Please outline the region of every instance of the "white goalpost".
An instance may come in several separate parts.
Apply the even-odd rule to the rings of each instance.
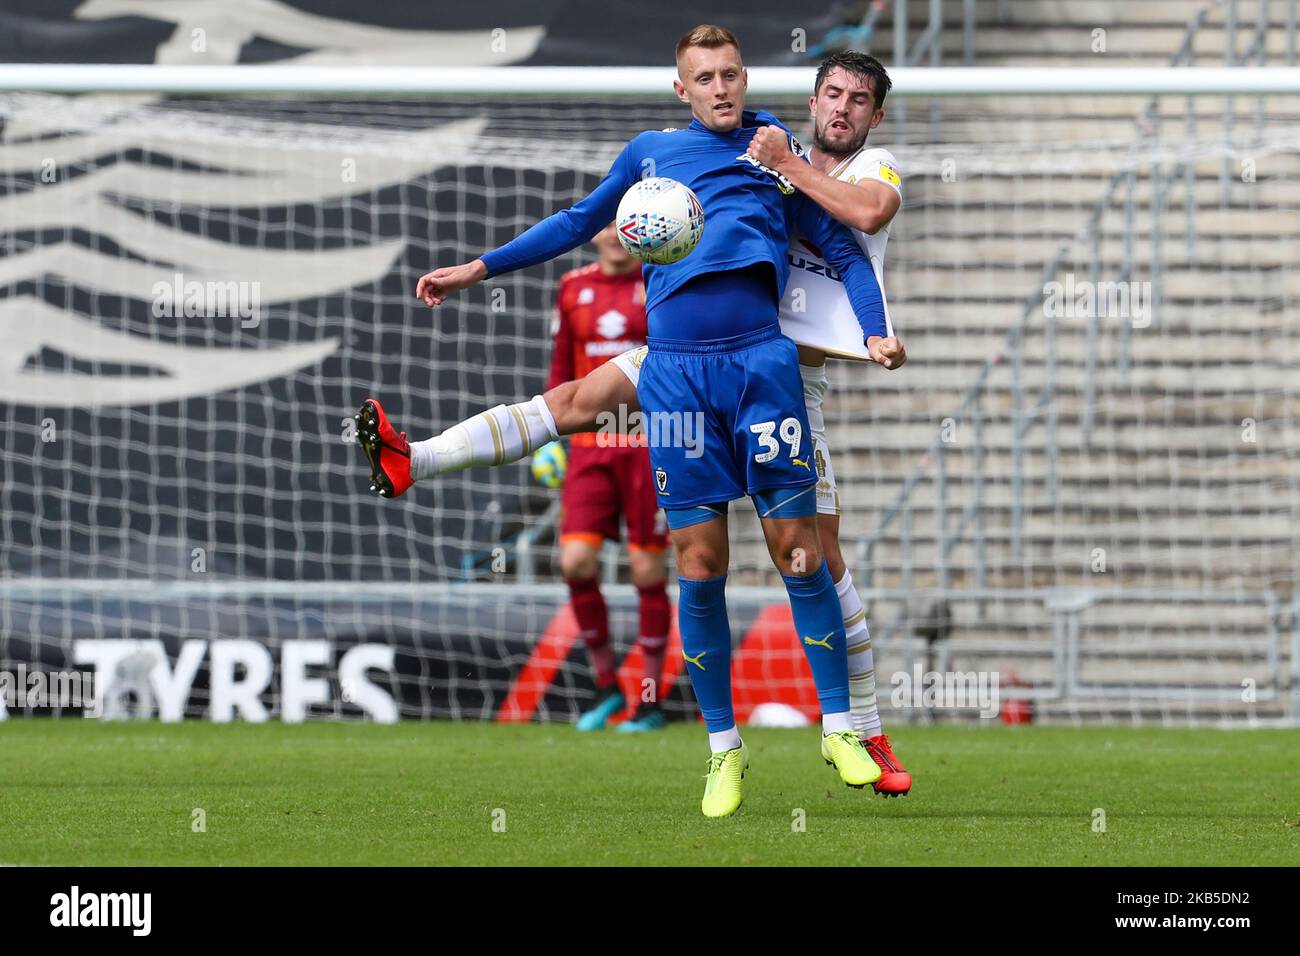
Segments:
[[[0,90],[60,93],[259,94],[275,93],[402,96],[479,96],[497,93],[519,96],[588,96],[597,90],[601,96],[655,96],[670,88],[676,72],[670,67],[465,67],[256,65],[171,66],[116,64],[6,64],[0,67]],[[1300,88],[1300,67],[1241,68],[1199,67],[1172,70],[1164,67],[1120,67],[1089,71],[1086,82],[1072,69],[1026,67],[901,67],[890,70],[895,97],[961,96],[1176,95],[1252,96],[1296,93]],[[803,96],[809,90],[813,67],[749,67],[749,96]]]
[[[430,312],[412,294],[425,270],[470,259],[587,194],[635,132],[688,123],[667,69],[9,65],[0,66],[0,666],[79,667],[142,651],[156,656],[155,693],[177,716],[228,713],[212,687],[251,681],[262,711],[234,709],[236,717],[571,719],[592,692],[553,559],[554,494],[532,483],[525,464],[451,475],[392,503],[369,497],[350,415],[373,392],[411,437],[426,437],[482,408],[539,393],[548,367],[550,313],[560,274],[591,259],[589,248],[490,282]],[[873,144],[890,147],[902,166],[904,200],[884,267],[890,307],[911,359],[898,373],[833,362],[827,419],[844,508],[841,539],[870,610],[885,721],[972,719],[978,709],[890,703],[890,675],[932,671],[1000,674],[1003,698],[1029,700],[1040,720],[1295,723],[1300,699],[1300,68],[899,69]],[[732,507],[732,616],[737,644],[754,662],[736,687],[756,702],[782,690],[802,654],[768,638],[770,607],[785,604],[749,504]],[[751,68],[748,105],[773,110],[805,140],[813,68]],[[608,569],[616,646],[632,646],[636,595],[614,559]],[[694,713],[684,676],[669,697],[669,713]]]

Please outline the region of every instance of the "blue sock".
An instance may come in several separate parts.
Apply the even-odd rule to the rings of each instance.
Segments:
[[[847,647],[839,599],[827,567],[824,561],[816,573],[806,576],[783,576],[790,600],[797,637],[810,665],[823,714],[846,712],[850,710]]]
[[[678,623],[686,669],[709,732],[713,733],[729,729],[735,725],[731,681],[731,634],[725,601],[726,575],[706,580],[679,579]],[[847,657],[845,657],[845,696],[847,710]]]

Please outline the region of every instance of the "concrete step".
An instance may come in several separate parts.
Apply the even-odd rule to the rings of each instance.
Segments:
[[[1243,465],[1259,457],[1300,449],[1300,421],[1292,419],[1264,420],[1255,424],[1254,442],[1239,421],[1183,422],[1173,429],[1161,420],[1119,423],[1094,432],[1090,443],[1078,421],[1058,419],[1054,433],[1058,454],[1072,465],[1074,456],[1096,454],[1102,449],[1111,454],[1151,455],[1154,448],[1165,454],[1188,452],[1207,458],[1229,458]],[[876,421],[870,425],[870,434],[859,439],[878,449],[928,448],[940,431],[934,424]],[[1014,422],[1003,420],[985,421],[981,444],[988,462],[1013,447]],[[947,445],[946,465],[959,454],[971,454],[975,446],[973,428],[954,430],[954,440]],[[851,439],[853,428],[841,429],[833,427],[827,429],[836,456],[841,457],[840,448],[853,448],[845,439]],[[1047,447],[1048,437],[1042,426],[1025,435],[1031,451]],[[917,431],[925,436],[918,444]],[[852,465],[852,453],[845,456]]]
[[[1224,554],[1219,564],[1208,560],[1157,568],[1147,565],[1111,566],[1105,576],[1107,582],[1118,586],[1206,590],[1270,587],[1280,590],[1294,586],[1296,568],[1283,566],[1267,567],[1257,563],[1231,564],[1234,555]],[[1095,586],[1097,576],[1075,562],[1028,558],[1022,562],[989,563],[982,582],[977,579],[973,561],[948,565],[947,588],[957,589],[978,587],[1011,589]],[[932,562],[912,562],[910,575],[905,575],[894,553],[882,547],[872,553],[873,568],[872,581],[874,587],[898,589],[933,589],[939,587],[939,577]],[[732,585],[782,588],[782,581],[771,568],[771,562],[758,540],[742,545],[733,537],[732,565],[727,578]],[[855,579],[860,584],[865,580],[862,568],[855,569]]]
[[[1152,65],[1167,65],[1188,35],[1184,24],[1135,24],[1080,20],[1074,15],[1065,22],[1041,20],[1031,22],[1017,21],[975,30],[975,64],[981,66],[1002,65],[1005,58],[1032,57],[1039,65],[1054,65],[1062,59],[1072,67],[1089,60],[1113,67],[1117,65],[1134,65],[1132,61],[1155,61]],[[1224,66],[1229,34],[1220,21],[1206,23],[1193,35],[1192,50],[1197,65]],[[1265,32],[1264,47],[1268,63],[1279,65],[1286,60],[1285,14],[1279,15]],[[958,20],[952,29],[943,32],[942,63],[951,66],[960,65],[964,47]],[[1234,59],[1239,59],[1255,44],[1256,14],[1253,3],[1249,15],[1238,22]]]
[[[1223,565],[1195,563],[1165,567],[1110,565],[1105,575],[1094,574],[1077,562],[1030,558],[1023,562],[987,564],[982,582],[973,562],[949,563],[946,587],[955,591],[974,588],[999,589],[1082,587],[1095,586],[1101,578],[1109,585],[1137,588],[1177,588],[1194,591],[1268,587],[1286,594],[1285,588],[1294,585],[1294,568]],[[930,562],[913,562],[907,574],[889,549],[879,548],[871,552],[871,574],[866,567],[855,568],[855,580],[860,583],[869,580],[874,587],[902,590],[933,590],[939,586],[939,575]],[[767,576],[770,561],[756,544],[751,550],[755,560],[742,562],[733,558],[733,569],[739,577],[730,579],[740,584],[742,572],[746,583],[756,586],[781,586],[780,578]],[[873,621],[879,621],[876,610],[869,608]]]
[[[1006,170],[1004,175],[984,174],[965,176],[959,163],[955,167],[956,181],[943,181],[940,175],[911,175],[905,182],[904,205],[890,233],[923,216],[936,217],[956,209],[986,211],[998,226],[1014,228],[1013,212],[1030,208],[1068,209],[1083,205],[1089,213],[1118,169],[1104,167],[1094,174],[1047,175]],[[1248,183],[1240,180],[1241,161],[1229,161],[1229,207],[1223,204],[1223,186],[1219,177],[1222,160],[1211,160],[1212,170],[1197,170],[1190,204],[1184,173],[1170,181],[1167,168],[1161,170],[1161,211],[1209,210],[1240,213],[1249,227],[1254,213],[1261,209],[1300,207],[1300,187],[1290,170],[1282,171],[1266,160],[1264,169],[1254,166],[1255,181]],[[1144,167],[1132,193],[1134,216],[1151,213],[1154,188],[1150,166]],[[1130,194],[1125,186],[1116,192],[1106,211],[1124,213]],[[1059,223],[1044,223],[1049,228],[1054,226],[1068,237],[1077,232]],[[1122,217],[1110,227],[1118,232],[1124,226]]]
[[[1188,365],[1199,371],[1246,362],[1263,368],[1266,382],[1270,367],[1280,372],[1279,381],[1286,382],[1292,372],[1300,370],[1300,325],[1296,328],[1257,333],[1249,330],[1218,331],[1207,327],[1192,333],[1171,334],[1165,329],[1134,329],[1128,343],[1129,361],[1135,365]],[[979,329],[929,329],[923,326],[901,332],[908,347],[909,362],[894,376],[901,379],[911,369],[924,364],[945,365],[960,356],[963,365],[972,357],[983,358],[990,350],[989,332]],[[1117,319],[1098,319],[1095,344],[1089,342],[1088,318],[1057,318],[1054,327],[1056,362],[1063,367],[1085,366],[1090,345],[1098,350],[1099,366],[1111,365],[1118,357]],[[1045,359],[1046,320],[1036,315],[1022,337],[1022,362],[1028,365],[1041,364]],[[865,375],[856,377],[856,385],[876,384]]]
[[[905,337],[915,332],[928,329],[953,331],[978,330],[988,334],[984,355],[1000,352],[1006,332],[1021,322],[1029,295],[1041,301],[1041,275],[1031,284],[1021,289],[1009,289],[1003,295],[976,300],[928,296],[913,283],[910,289],[895,289],[887,263],[886,284],[891,311],[899,309],[899,334]],[[1298,325],[1291,316],[1277,311],[1261,312],[1258,306],[1247,307],[1236,303],[1217,306],[1211,311],[1198,303],[1188,303],[1166,297],[1163,302],[1160,329],[1167,336],[1199,334],[1221,330],[1226,334],[1293,334]],[[853,378],[863,377],[870,383],[903,377],[860,363],[834,361],[830,364],[832,383],[838,382],[836,369],[851,370]],[[1039,327],[1036,321],[1030,328]]]
[[[1167,510],[1126,517],[1113,517],[1099,509],[1084,509],[1060,504],[1053,514],[1039,514],[1037,509],[1026,509],[1022,537],[1057,549],[1072,550],[1077,561],[1089,560],[1091,544],[1105,542],[1118,546],[1142,542],[1161,550],[1165,543],[1186,538],[1191,542],[1188,547],[1207,549],[1239,543],[1266,550],[1288,546],[1300,539],[1287,518],[1300,519],[1300,505],[1293,505],[1289,516],[1283,508],[1272,514],[1222,514],[1217,516],[1198,511],[1170,515]],[[986,503],[982,510],[986,539],[990,545],[1008,543],[1011,539],[1009,503]],[[923,507],[913,507],[910,534],[917,545],[937,541],[937,512]],[[974,504],[973,500],[953,499],[946,518],[950,536],[954,533],[960,516],[960,505]],[[900,539],[903,531],[896,527],[886,540]]]
[[[1159,26],[1185,26],[1204,4],[1196,0],[1144,0],[1138,3],[1113,0],[1017,0],[1001,5],[1006,18],[1000,18],[998,0],[976,0],[975,9],[976,22],[979,29],[993,29],[1001,26],[1067,22]],[[943,0],[944,25],[952,29],[960,29],[964,8],[963,0]],[[929,3],[913,2],[907,8],[909,29],[923,29],[929,21]],[[1281,17],[1285,14],[1285,0],[1268,0],[1271,14]],[[881,22],[889,25],[893,23],[893,9],[888,6]]]
[[[1122,50],[1109,49],[1106,54],[1094,54],[1088,47],[1074,48],[1071,39],[1071,49],[1064,49],[1046,56],[1032,52],[977,52],[975,65],[981,67],[1036,67],[1103,70],[1119,67],[1155,68],[1169,67],[1171,53],[1165,50],[1133,48]],[[1216,67],[1224,65],[1222,33],[1217,37],[1202,38],[1197,44],[1195,65]],[[941,65],[960,66],[960,43],[946,43]],[[1284,46],[1270,39],[1268,65],[1285,65]]]
[[[1176,577],[1182,575],[1195,580],[1223,580],[1253,590],[1271,587],[1272,580],[1294,582],[1298,571],[1293,540],[1260,545],[1242,542],[1187,540],[1172,546],[1167,542],[1111,539],[1098,535],[1051,543],[1025,537],[1020,556],[1014,555],[1010,541],[986,539],[984,560],[990,588],[1006,586],[1096,586],[1099,580],[1118,586],[1177,586]],[[912,536],[909,555],[901,554],[897,538],[880,538],[871,549],[871,562],[878,572],[897,572],[909,563],[914,570],[916,587],[937,586],[933,579],[927,584],[920,577],[926,570],[938,568],[938,547],[932,540]],[[964,570],[966,581],[953,581],[953,586],[971,586],[979,558],[975,548],[968,542],[953,547],[945,563],[954,575]],[[1096,548],[1105,549],[1105,572],[1092,572]],[[1036,573],[1033,584],[1020,584],[1027,569]],[[877,587],[894,586],[879,576],[874,583]],[[769,563],[764,552],[758,563],[765,568]],[[1181,586],[1200,588],[1200,583]]]
[[[1252,655],[1265,649],[1268,632],[1268,608],[1262,603],[1234,601],[1227,597],[1211,601],[1194,602],[1164,597],[1157,592],[1150,596],[1099,600],[1080,612],[1085,647],[1096,652],[1146,654],[1167,647],[1166,638],[1177,636],[1184,647],[1198,652],[1230,654],[1239,649]],[[953,628],[976,634],[1013,626],[1039,629],[1051,623],[1053,613],[1039,600],[1009,598],[986,601],[959,596],[946,602]],[[921,606],[908,612],[911,617],[921,618]]]
[[[1217,422],[1242,430],[1244,418],[1254,419],[1257,442],[1269,446],[1251,453],[1252,462],[1282,450],[1270,438],[1274,423],[1300,417],[1300,395],[1270,396],[1262,409],[1260,391],[1223,396],[1199,394],[1194,390],[1155,396],[1130,395],[1110,388],[1111,375],[1102,378],[1094,410],[1094,431],[1089,447],[1106,448],[1110,429],[1152,423],[1168,428],[1179,428],[1183,422]],[[975,439],[973,411],[957,417],[963,395],[956,389],[915,394],[911,390],[839,389],[827,405],[828,430],[837,454],[842,450],[888,447],[873,444],[872,430],[877,423],[908,424],[919,433],[904,446],[887,446],[896,451],[903,448],[928,449],[945,428],[950,434],[949,439],[961,448]],[[1058,420],[1081,426],[1089,404],[1083,392],[1056,390],[1053,404]],[[982,395],[984,421],[1012,422],[1014,414],[1013,394],[1006,390],[995,390]]]
[[[1030,211],[1003,204],[996,207],[979,205],[945,208],[917,206],[904,210],[910,214],[898,220],[887,251],[886,276],[890,275],[896,263],[912,263],[929,260],[943,262],[941,257],[925,255],[919,244],[931,241],[958,241],[974,246],[987,242],[995,243],[1027,237],[1032,241],[1050,241],[1064,246],[1065,264],[1077,269],[1087,268],[1091,254],[1092,235],[1083,233],[1092,211],[1071,205],[1048,211],[1046,207]],[[1263,245],[1273,242],[1293,243],[1300,235],[1282,230],[1261,230],[1254,225],[1255,211],[1249,206],[1230,207],[1228,221],[1212,232],[1202,229],[1204,214],[1210,207],[1191,207],[1195,246],[1200,253],[1201,266],[1213,266],[1218,252],[1230,245],[1248,244]],[[1150,268],[1153,241],[1160,240],[1165,256],[1181,255],[1187,236],[1188,221],[1185,207],[1171,213],[1166,209],[1154,227],[1149,209],[1135,209],[1131,223],[1133,240],[1133,268],[1137,271]],[[1125,238],[1125,217],[1123,207],[1111,206],[1103,212],[1096,234],[1101,243]]]
[[[934,262],[896,260],[889,265],[887,289],[893,305],[893,290],[917,282],[924,282],[928,294],[938,297],[959,297],[967,300],[984,296],[1003,297],[1010,291],[1021,295],[1041,286],[1042,262],[997,262],[990,258],[979,264],[954,268]],[[1277,268],[1261,270],[1248,267],[1210,271],[1169,264],[1162,271],[1162,293],[1165,300],[1184,298],[1211,302],[1227,299],[1251,301],[1300,297],[1300,270]],[[1300,229],[1300,210],[1293,212],[1273,211],[1274,215],[1262,214],[1260,218],[1276,218],[1287,233]],[[1203,228],[1213,229],[1208,222]]]
[[[1155,533],[1152,519],[1177,520],[1184,529],[1189,521],[1208,528],[1211,520],[1220,522],[1216,527],[1240,528],[1246,537],[1245,525],[1236,525],[1239,516],[1246,514],[1274,522],[1300,516],[1300,479],[1288,487],[1258,480],[1206,488],[1188,484],[1122,482],[1087,484],[1071,480],[1062,482],[1059,492],[1061,510],[1073,519],[1086,519],[1090,526],[1102,527],[1109,516],[1111,525],[1137,528],[1145,533]],[[1009,513],[1015,499],[1010,482],[985,482],[982,494],[986,524]],[[913,504],[913,528],[934,529],[934,496],[922,494]],[[972,502],[973,487],[967,481],[950,489],[949,521],[959,508]],[[868,498],[857,494],[858,483],[847,483],[843,488],[854,511],[869,511]],[[1039,510],[1036,500],[1025,502],[1027,516],[1033,521]],[[1300,538],[1300,532],[1277,534],[1277,538]]]
[[[1216,448],[1182,450],[1121,448],[1107,442],[1102,432],[1095,443],[1089,447],[1060,445],[1055,452],[1057,485],[1088,488],[1100,484],[1124,495],[1145,488],[1179,485],[1231,489],[1233,498],[1252,493],[1260,496],[1293,494],[1297,484],[1294,475],[1298,456],[1294,449],[1282,448],[1270,454],[1223,454]],[[906,446],[861,448],[831,437],[835,473],[842,490],[864,487],[883,493],[917,472],[928,485],[937,479],[938,465],[932,450],[936,431],[920,425],[916,429],[932,441]],[[982,477],[972,433],[955,432],[963,444],[944,446],[943,471],[950,495],[958,495],[981,479],[988,494],[994,485],[1011,483],[1015,460],[1010,446],[983,447]],[[1041,482],[1050,478],[1049,458],[1039,443],[1023,451],[1022,481]],[[1144,463],[1143,458],[1164,457],[1164,462]],[[1255,507],[1249,501],[1241,500],[1242,508]],[[1101,463],[1094,467],[1087,462],[1090,457]]]
[[[928,270],[938,264],[947,269],[979,269],[1011,263],[1026,265],[1041,271],[1057,254],[1068,237],[1031,234],[980,238],[918,237],[904,231],[896,246],[891,242],[886,261],[887,290],[892,304],[894,284],[905,284],[907,274]],[[1168,230],[1163,239],[1162,258],[1164,271],[1217,275],[1225,271],[1261,275],[1273,270],[1300,267],[1300,238],[1256,233],[1243,241],[1231,241],[1197,233],[1189,250],[1185,231],[1175,234]],[[1136,233],[1130,242],[1119,236],[1102,238],[1096,245],[1099,282],[1115,281],[1127,268],[1130,281],[1150,281],[1150,237]],[[1064,281],[1066,272],[1073,273],[1076,284],[1092,278],[1093,243],[1086,241],[1073,245],[1054,281]],[[1135,257],[1125,259],[1125,251],[1131,247]]]
[[[873,135],[872,142],[896,150],[906,177],[929,171],[940,172],[940,158],[955,157],[959,174],[962,167],[991,170],[1000,162],[1025,171],[1045,170],[1039,159],[1060,156],[1065,170],[1116,169],[1124,153],[1141,163],[1156,155],[1213,150],[1218,156],[1225,140],[1240,149],[1255,143],[1267,155],[1280,155],[1285,145],[1269,146],[1280,130],[1293,130],[1300,107],[1300,96],[1255,97],[1208,98],[1217,105],[1218,119],[1210,112],[1189,130],[1185,128],[1186,113],[1177,114],[1176,105],[1186,106],[1187,96],[1165,95],[1159,123],[1137,123],[1137,114],[1092,110],[1088,96],[1081,95],[1074,109],[1052,111],[1043,108],[1027,112],[1009,112],[989,104],[997,101],[986,97],[983,104],[965,112],[955,99],[940,97],[893,107],[891,117]],[[1155,141],[1141,131],[1148,126],[1160,137]],[[1262,124],[1257,123],[1256,106],[1262,105]]]
[[[982,238],[1000,239],[1042,235],[1036,231],[1044,227],[1036,218],[1046,212],[1069,217],[1077,214],[1077,219],[1048,224],[1047,229],[1068,227],[1077,236],[1091,215],[1096,202],[1076,201],[1041,207],[1017,203],[1004,192],[1005,203],[963,202],[952,205],[905,206],[896,231],[891,229],[891,241],[887,253],[887,271],[902,256],[908,262],[921,257],[910,255],[908,236],[924,228],[926,236],[943,230],[978,241]],[[1220,232],[1238,237],[1294,236],[1300,232],[1300,206],[1271,207],[1256,203],[1225,207],[1216,204],[1192,206],[1196,231],[1210,239]],[[1165,217],[1156,231],[1168,238],[1171,248],[1186,238],[1186,210],[1179,186],[1167,198],[1161,208]],[[1123,236],[1123,204],[1108,206],[1102,218],[1102,235]],[[1135,224],[1141,236],[1151,236],[1152,229],[1149,205],[1135,207]],[[1136,255],[1149,255],[1149,250],[1136,248]],[[1093,199],[1099,199],[1103,190],[1098,189]],[[1048,232],[1054,238],[1059,232]]]
[[[1187,394],[1220,393],[1259,394],[1270,389],[1280,391],[1294,380],[1294,366],[1262,361],[1258,366],[1206,364],[1202,367],[1169,365],[1160,367],[1135,365],[1123,380],[1118,370],[1104,371],[1100,379],[1102,391],[1114,390],[1139,396],[1168,392]],[[890,382],[883,379],[872,385],[879,389],[905,389],[921,401],[927,401],[926,394],[933,390],[962,394],[978,380],[984,360],[984,355],[972,354],[966,363],[957,358],[933,366],[917,358],[891,374],[906,381]],[[1082,393],[1086,387],[1088,375],[1085,365],[1058,361],[1051,383],[1057,389]],[[1044,366],[1025,361],[1021,377],[1021,387],[1029,396],[1031,404],[1049,382]],[[1013,382],[1007,366],[1000,366],[995,377],[985,382],[985,390],[996,393],[1012,390]],[[947,402],[936,406],[946,414]]]
[[[1136,429],[1180,431],[1186,428],[1205,428],[1216,440],[1205,448],[1230,448],[1255,459],[1282,451],[1281,432],[1276,426],[1296,416],[1297,396],[1281,396],[1287,376],[1259,383],[1261,387],[1222,395],[1190,387],[1171,394],[1131,393],[1119,383],[1119,372],[1103,367],[1099,369],[1096,398],[1091,403],[1082,387],[1058,388],[1052,393],[1050,406],[1034,411],[1040,395],[1031,390],[1022,405],[1021,418],[1030,422],[1029,447],[1038,447],[1048,440],[1031,434],[1047,425],[1049,413],[1058,427],[1081,429],[1086,422],[1093,427],[1086,446],[1093,449],[1113,446],[1110,435]],[[847,389],[827,406],[827,420],[835,448],[923,449],[939,439],[959,449],[975,442],[978,410],[961,407],[966,392],[951,385],[943,390]],[[979,396],[978,424],[1010,427],[1016,419],[1015,393],[1009,382],[986,380]],[[1225,442],[1224,430],[1237,434],[1234,441],[1255,442],[1255,449],[1240,449]],[[903,426],[919,435],[871,433],[882,426]],[[1010,445],[992,442],[986,429],[982,442],[995,452]],[[953,375],[968,375],[966,367],[950,363],[945,368]],[[1069,446],[1058,434],[1057,444]]]
[[[1253,111],[1257,97],[1235,97],[1230,111],[1227,97],[1222,95],[1200,95],[1189,97],[1185,94],[1095,96],[1083,93],[1031,95],[1002,94],[996,97],[951,95],[938,98],[944,113],[956,117],[993,116],[1013,116],[1027,118],[1055,117],[1068,118],[1105,116],[1115,119],[1136,119],[1154,109],[1153,115],[1169,122],[1185,119],[1190,99],[1192,114],[1200,120],[1216,121],[1231,112],[1239,117],[1246,106]],[[900,120],[899,111],[912,119],[930,121],[930,100],[888,101],[886,121],[870,136],[888,139],[892,125]],[[1262,97],[1268,113],[1283,117],[1290,115],[1300,117],[1300,97],[1294,94],[1273,94]],[[1051,67],[1051,58],[1037,65]]]

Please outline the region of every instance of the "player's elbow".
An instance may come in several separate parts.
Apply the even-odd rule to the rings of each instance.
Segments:
[[[859,208],[853,228],[868,234],[874,234],[887,224],[892,214],[882,205],[868,204]]]

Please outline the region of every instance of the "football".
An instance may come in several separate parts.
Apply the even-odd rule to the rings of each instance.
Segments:
[[[650,177],[641,180],[628,189],[620,201],[615,221],[619,241],[630,254],[648,264],[665,265],[679,261],[692,252],[698,244],[704,229],[704,213],[699,200],[693,191],[679,181],[663,177]]]
[[[531,469],[534,478],[545,487],[553,489],[559,488],[563,483],[567,466],[567,455],[563,444],[558,441],[552,441],[537,449],[532,456]]]

